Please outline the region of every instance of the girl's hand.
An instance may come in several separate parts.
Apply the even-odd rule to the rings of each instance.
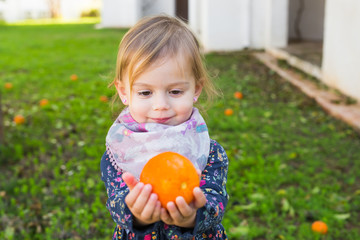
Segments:
[[[187,204],[183,197],[177,197],[175,202],[168,202],[167,207],[168,211],[162,207],[160,217],[163,222],[169,225],[175,225],[181,227],[188,228],[192,228],[195,226],[195,222],[197,209],[203,207],[206,203],[206,198],[204,194],[200,188],[196,187],[193,191],[194,196],[194,200],[191,204]]]
[[[159,201],[158,202],[158,197],[155,193],[151,193],[152,189],[150,184],[145,185],[141,182],[138,182],[132,174],[127,172],[123,173],[122,177],[125,183],[126,183],[130,190],[129,194],[125,198],[125,202],[132,213],[134,217],[134,225],[143,226],[148,225],[160,221],[160,213],[161,205]]]

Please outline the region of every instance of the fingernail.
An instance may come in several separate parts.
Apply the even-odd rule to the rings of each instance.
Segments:
[[[152,188],[150,184],[147,184],[147,186],[146,184],[144,188],[147,190],[151,190],[151,188]]]
[[[173,201],[168,202],[166,205],[168,210],[169,209],[170,209],[175,205]]]
[[[153,193],[152,193],[150,197],[151,198],[154,200],[158,199],[157,198],[157,195]]]
[[[145,183],[139,182],[137,185],[137,186],[139,189],[143,188],[144,184]]]

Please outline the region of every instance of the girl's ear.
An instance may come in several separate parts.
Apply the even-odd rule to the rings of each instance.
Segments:
[[[115,86],[117,90],[118,94],[124,105],[128,105],[128,98],[125,87],[125,84],[119,80],[116,80],[115,82]]]
[[[202,91],[202,87],[203,88],[200,84],[197,84],[195,88],[195,93],[194,98],[198,99]]]

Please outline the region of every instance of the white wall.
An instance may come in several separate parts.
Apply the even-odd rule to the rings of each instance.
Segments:
[[[141,9],[142,11],[141,16],[147,16],[154,15],[158,14],[163,13],[173,16],[175,16],[175,1],[173,0],[142,0],[142,5]]]
[[[14,22],[29,19],[51,18],[50,10],[50,6],[48,0],[7,0],[5,1],[0,1],[0,11],[2,14],[5,21],[10,22]],[[60,12],[61,16],[65,19],[76,19],[80,17],[83,11],[87,11],[91,9],[100,9],[102,0],[60,0]]]
[[[323,40],[324,24],[325,4],[325,0],[304,0],[304,9],[299,26],[300,31],[304,40]],[[295,20],[297,13],[298,9],[300,5],[298,0],[289,0],[289,38],[296,38],[295,27]]]
[[[103,0],[103,3],[101,15],[101,27],[130,27],[134,25],[138,20],[140,18],[141,10],[139,6],[140,2],[139,0]]]
[[[4,17],[5,11],[5,3],[2,1],[0,1],[0,21],[5,20],[5,15]]]
[[[12,0],[14,1],[10,1],[2,2],[0,6],[1,7],[0,10],[2,12],[2,16],[6,22],[13,22],[19,19],[20,17],[19,11],[16,10],[19,8],[19,0]]]
[[[189,12],[188,17],[188,23],[190,27],[193,31],[198,37],[201,35],[204,17],[203,19],[203,12],[202,8],[203,2],[205,0],[188,0],[188,7]]]
[[[360,26],[360,0],[346,0],[341,1],[337,0],[327,0],[325,11],[325,27],[324,36],[323,59],[322,69],[323,71],[323,81],[329,85],[337,88],[346,94],[360,100]]]
[[[28,18],[35,19],[50,17],[49,8],[49,6],[46,1],[42,0],[35,0],[31,1],[21,0],[21,6],[19,7],[20,13],[21,18],[24,19]]]
[[[223,0],[189,0],[189,23],[193,30],[198,36],[200,41],[204,46],[205,50],[210,51],[215,50],[219,51],[238,50],[243,48],[249,45],[249,18],[250,0],[228,0],[226,5]]]
[[[14,22],[28,18],[35,19],[43,17],[48,17],[49,13],[48,6],[44,0],[34,0],[30,2],[25,0],[8,0],[6,1],[0,2],[0,11],[2,12],[2,16],[6,22],[10,22],[8,23]]]
[[[264,0],[263,3],[266,7],[265,24],[266,22],[265,31],[265,47],[269,48],[274,47],[283,47],[287,46],[287,41],[288,31],[287,27],[288,17],[288,0]]]
[[[65,19],[74,19],[79,18],[81,14],[81,10],[83,7],[83,2],[76,1],[70,0],[62,0],[60,6],[60,13],[62,18]]]
[[[227,0],[225,5],[223,0],[189,0],[189,23],[194,32],[198,34],[200,40],[203,44],[206,51],[223,51],[240,50],[247,47],[254,48],[277,47],[284,47],[287,43],[287,16],[288,0]]]
[[[221,0],[189,0],[189,24],[203,45],[206,51],[225,51],[240,50],[247,47],[254,48],[277,47],[283,47],[287,45],[288,31],[287,25],[288,9],[288,0],[226,0],[226,4]],[[102,27],[129,27],[133,25],[143,16],[165,13],[174,16],[175,14],[175,0],[103,0],[102,19]]]
[[[164,13],[175,17],[175,0],[103,0],[102,10],[101,15],[101,23],[99,27],[114,27],[127,28],[132,26],[140,19],[145,16],[154,15]]]
[[[61,0],[60,12],[63,19],[77,19],[81,17],[81,13],[85,11],[88,11],[94,9],[99,9],[100,11],[101,5],[101,0],[80,0],[82,1],[76,0],[78,1],[70,0]]]
[[[267,9],[266,5],[263,0],[251,0],[250,13],[250,46],[254,48],[264,48],[264,47],[266,43],[266,30],[265,32],[266,24],[266,13]]]

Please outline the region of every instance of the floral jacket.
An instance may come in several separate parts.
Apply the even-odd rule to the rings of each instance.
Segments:
[[[112,165],[106,151],[101,160],[101,178],[104,182],[107,190],[108,198],[106,205],[112,217],[116,224],[113,239],[146,239],[144,240],[164,239],[227,239],[226,233],[221,223],[229,197],[227,193],[226,188],[228,165],[228,158],[222,146],[218,144],[215,140],[211,140],[210,145],[210,152],[207,164],[201,176],[200,187],[206,196],[207,202],[204,207],[197,210],[196,223],[195,228],[189,229],[166,224],[160,221],[140,229],[133,226],[133,218],[132,214],[125,203],[125,198],[129,191],[127,186],[122,179],[122,172],[117,172]]]

